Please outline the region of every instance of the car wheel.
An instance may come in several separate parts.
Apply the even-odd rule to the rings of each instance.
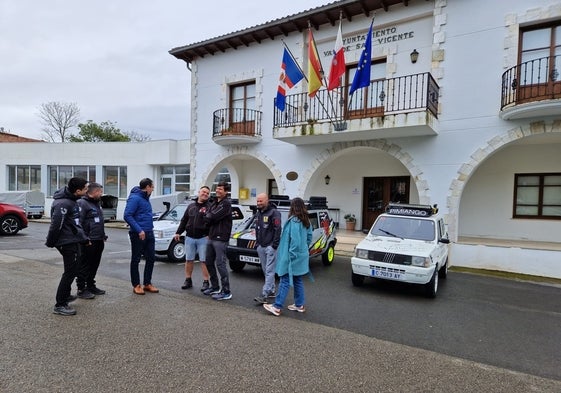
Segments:
[[[365,276],[353,273],[352,274],[352,280],[353,286],[359,287],[363,285],[364,283]]]
[[[18,233],[21,228],[20,220],[16,217],[11,215],[6,215],[0,219],[0,234],[5,235],[14,235]]]
[[[445,279],[447,278],[448,270],[448,258],[447,258],[444,265],[440,268],[439,273],[439,275],[438,273],[440,279]]]
[[[435,270],[431,279],[426,285],[425,283],[425,295],[429,298],[435,298],[437,293],[438,287],[438,277],[439,275],[437,270],[435,268]]]
[[[235,260],[230,260],[229,263],[231,270],[235,272],[241,272],[244,268],[246,264],[247,263]]]
[[[334,259],[334,255],[335,255],[333,243],[330,243],[327,248],[325,252],[322,255],[322,262],[324,266],[328,266],[331,265]]]
[[[173,240],[168,249],[168,254],[167,252],[168,260],[173,263],[178,263],[185,262],[185,251],[186,253],[184,242],[180,241],[177,241]]]

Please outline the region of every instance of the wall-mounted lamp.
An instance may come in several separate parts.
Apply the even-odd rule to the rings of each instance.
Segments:
[[[330,181],[331,179],[329,175],[326,175],[324,179],[325,180],[325,184],[328,185],[330,184]]]
[[[410,58],[412,63],[415,64],[417,61],[419,56],[419,52],[415,49],[410,53]]]

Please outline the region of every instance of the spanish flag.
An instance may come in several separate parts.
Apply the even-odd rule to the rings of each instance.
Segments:
[[[322,80],[323,69],[320,61],[312,31],[309,27],[308,48],[308,93],[310,97],[314,97],[316,93],[320,88],[323,85]]]

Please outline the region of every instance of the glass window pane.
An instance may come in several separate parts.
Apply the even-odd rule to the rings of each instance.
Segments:
[[[251,98],[255,97],[256,87],[254,83],[252,84],[248,84],[246,87],[246,97]]]
[[[533,204],[537,205],[539,202],[539,188],[535,187],[519,187],[517,193],[517,201],[516,199],[517,204]]]
[[[244,87],[242,86],[232,86],[231,89],[231,96],[232,100],[243,99],[244,97]]]
[[[523,33],[522,46],[522,50],[525,51],[531,49],[550,47],[551,28],[544,28],[542,29],[528,31]]]
[[[189,174],[190,172],[189,165],[184,165],[186,166],[177,166],[176,169],[176,174]]]
[[[118,167],[108,166],[104,168],[104,179],[103,181],[104,193],[115,196],[119,196],[118,191]]]
[[[532,185],[538,186],[539,184],[539,176],[518,176],[517,181],[517,185],[521,186],[521,185],[525,186]]]
[[[16,172],[17,166],[8,166],[8,190],[11,191],[17,190],[16,189]]]
[[[187,184],[176,183],[175,188],[176,192],[188,192],[189,190],[189,185]]]
[[[543,204],[546,205],[561,205],[561,187],[555,187],[549,186],[551,187],[545,187],[543,193]]]
[[[87,180],[89,179],[88,168],[87,166],[75,166],[74,169],[73,176],[75,177],[79,177],[83,178]]]
[[[561,176],[544,176],[544,185],[561,185]]]
[[[530,215],[537,216],[538,214],[538,207],[524,206],[517,206],[516,211],[516,215]]]
[[[176,178],[176,183],[189,183],[190,179],[190,175],[177,175]]]
[[[127,196],[127,167],[119,167],[119,191],[118,196],[121,198],[126,198]]]
[[[556,216],[561,217],[561,206],[556,206],[552,207],[544,207],[542,213],[542,215],[547,216]]]
[[[41,190],[41,167],[39,166],[31,166],[30,173],[30,189],[33,190]]]
[[[174,168],[171,166],[162,166],[160,167],[161,173],[162,175],[169,174],[173,174],[173,172]]]

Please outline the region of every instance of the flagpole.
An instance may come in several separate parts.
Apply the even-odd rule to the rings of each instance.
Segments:
[[[354,92],[359,89],[358,88],[350,94],[350,97],[348,105],[348,110],[352,109],[351,108],[352,101],[354,97]],[[368,31],[370,33],[371,33],[373,25],[375,18],[376,14],[375,12],[372,18],[370,27]],[[356,77],[356,73],[359,71],[357,66],[357,70],[355,71],[355,75]],[[370,57],[369,61],[371,62],[372,60]],[[367,49],[365,48],[364,48],[363,51]],[[362,55],[361,53],[361,57],[362,59]],[[368,41],[368,36],[367,39]],[[360,58],[359,61],[361,60]]]

